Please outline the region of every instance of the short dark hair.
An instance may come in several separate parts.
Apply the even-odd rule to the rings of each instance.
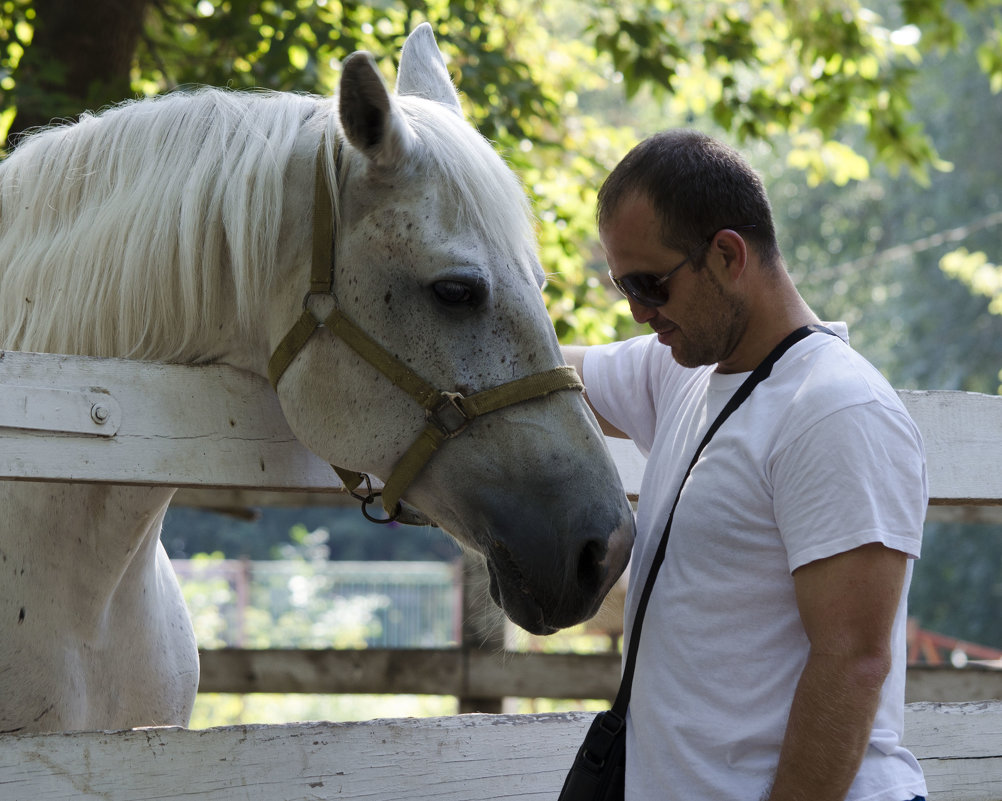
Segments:
[[[672,129],[651,136],[634,147],[612,171],[599,190],[597,216],[599,229],[609,222],[624,200],[635,194],[646,196],[662,223],[662,243],[667,247],[685,252],[694,251],[718,230],[729,227],[750,226],[755,228],[741,231],[742,236],[757,248],[760,258],[769,263],[782,261],[776,238],[771,206],[760,177],[737,151],[701,132],[684,129]]]

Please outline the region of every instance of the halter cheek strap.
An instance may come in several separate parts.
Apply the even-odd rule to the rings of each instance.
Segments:
[[[427,425],[394,467],[382,490],[382,505],[391,520],[397,519],[402,510],[401,499],[404,491],[413,482],[430,458],[445,440],[459,435],[475,418],[520,402],[541,398],[560,390],[583,390],[583,385],[573,367],[563,366],[527,376],[469,395],[437,389],[377,342],[339,309],[333,292],[334,246],[337,233],[332,212],[321,148],[317,158],[314,205],[314,223],[310,288],[304,300],[302,313],[276,348],[268,363],[269,380],[276,390],[282,376],[318,328],[327,328],[396,386],[411,396],[425,412]],[[367,475],[332,465],[348,491],[362,500],[365,516],[373,519],[365,509],[378,493],[371,492],[371,481]],[[334,309],[320,320],[310,308],[310,300],[319,294],[334,300]],[[343,141],[338,137],[334,152],[335,169],[340,166]],[[365,497],[354,492],[364,481],[369,489]]]

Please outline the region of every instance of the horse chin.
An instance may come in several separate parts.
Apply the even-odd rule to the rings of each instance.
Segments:
[[[487,568],[489,579],[489,592],[495,604],[502,609],[511,621],[533,635],[550,635],[560,630],[563,626],[554,626],[547,623],[542,609],[529,593],[510,587],[503,590],[499,582],[497,572],[488,559]]]

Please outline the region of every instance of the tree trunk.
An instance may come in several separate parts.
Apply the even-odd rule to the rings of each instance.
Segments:
[[[25,51],[15,76],[17,113],[7,138],[13,143],[15,135],[57,119],[73,119],[85,110],[96,110],[108,104],[130,97],[130,70],[150,0],[93,0],[89,2],[68,2],[64,0],[34,0],[35,16],[33,41]]]

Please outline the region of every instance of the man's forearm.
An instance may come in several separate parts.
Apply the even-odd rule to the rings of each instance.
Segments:
[[[883,683],[889,664],[887,659],[821,655],[811,654],[797,687],[769,801],[843,801],[856,775],[866,750]]]

